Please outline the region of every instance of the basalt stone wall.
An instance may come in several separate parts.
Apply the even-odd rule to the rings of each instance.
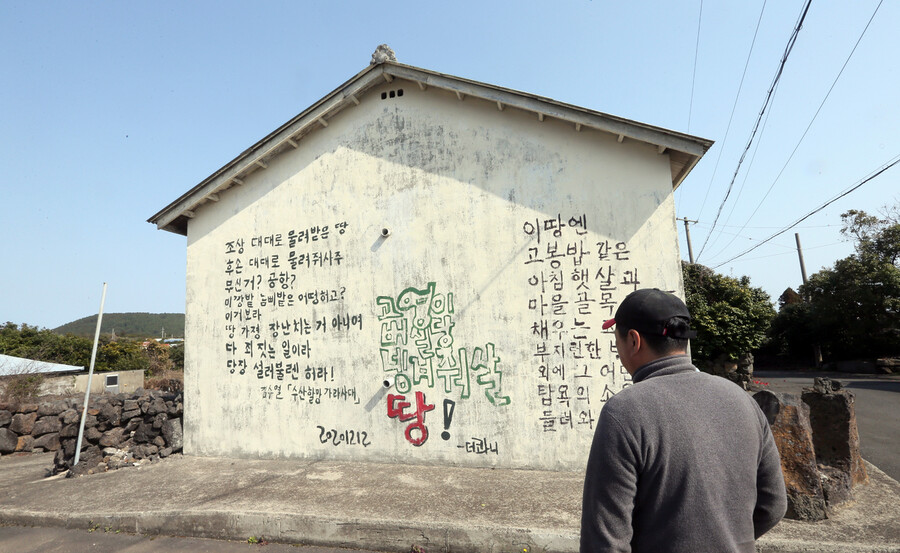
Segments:
[[[104,471],[130,465],[144,460],[153,461],[181,451],[183,444],[182,422],[183,402],[181,394],[168,394],[140,389],[133,394],[102,395],[91,399],[88,407],[78,466],[73,470],[73,474]],[[0,404],[0,455],[18,452],[55,452],[53,472],[57,473],[72,470],[84,400],[71,398],[38,403]]]

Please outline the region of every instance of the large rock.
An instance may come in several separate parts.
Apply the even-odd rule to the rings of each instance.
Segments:
[[[77,437],[79,430],[79,425],[74,423],[62,427],[59,434],[61,438],[73,438]]]
[[[0,454],[5,454],[12,453],[15,451],[18,444],[18,435],[7,428],[0,428]]]
[[[852,499],[852,487],[849,473],[837,468],[819,464],[818,468],[825,498],[827,506],[831,508]]]
[[[7,410],[0,410],[0,427],[7,426],[11,421],[12,417],[12,413]]]
[[[161,429],[162,427],[168,419],[168,415],[164,412],[156,414],[152,421],[152,425],[154,429]]]
[[[30,435],[19,436],[15,452],[31,452],[35,439]]]
[[[52,433],[50,434],[46,434],[38,438],[36,438],[33,444],[33,448],[41,448],[45,451],[56,451],[60,449],[59,433]]]
[[[39,417],[52,416],[57,416],[67,410],[68,406],[65,401],[54,401],[50,402],[42,403],[39,407],[37,412]]]
[[[61,440],[61,447],[60,451],[63,451],[63,456],[67,462],[71,461],[74,457],[77,441],[74,437],[71,439],[67,439]]]
[[[99,441],[100,446],[105,447],[118,447],[120,443],[124,440],[125,430],[123,427],[114,427],[103,434]]]
[[[84,431],[83,439],[87,441],[93,443],[97,443],[100,439],[102,437],[102,433],[95,427],[87,427]]]
[[[168,408],[167,407],[164,399],[160,397],[155,397],[150,403],[147,408],[146,414],[152,416],[162,413],[166,413]]]
[[[14,432],[20,435],[31,434],[37,417],[36,408],[34,411],[27,414],[17,414],[12,417],[9,429]]]
[[[853,394],[843,389],[839,382],[824,378],[816,378],[814,387],[803,390],[802,399],[810,408],[810,421],[812,429],[814,446],[818,463],[841,470],[849,474],[851,485],[868,483],[868,476],[859,449],[859,439],[855,411],[855,399]]]
[[[155,436],[159,435],[159,432],[155,430],[151,424],[141,423],[134,432],[133,439],[138,443],[144,443],[151,442]]]
[[[58,416],[44,416],[36,421],[31,434],[36,437],[51,433],[56,433],[60,431],[62,427],[62,423],[60,421]]]
[[[16,409],[16,413],[25,414],[32,413],[36,413],[39,407],[39,404],[29,403],[20,403]]]
[[[900,358],[881,358],[876,360],[876,368],[879,373],[886,374],[890,374],[900,372]]]
[[[87,474],[92,474],[97,465],[103,460],[102,451],[94,445],[83,449],[79,457],[79,463],[71,468],[66,477],[81,476]]]
[[[135,417],[130,419],[125,427],[126,433],[130,435],[133,432],[143,423],[143,418],[139,417]]]
[[[788,508],[785,517],[798,520],[817,521],[827,518],[826,503],[817,467],[809,416],[809,407],[794,395],[773,392],[766,390],[754,394],[754,398],[760,406],[770,425],[775,442],[780,455],[788,501]]]
[[[181,419],[170,419],[161,427],[162,434],[170,448],[175,452],[180,451],[183,447],[183,433]]]
[[[111,404],[105,404],[101,410],[101,418],[109,422],[110,426],[116,426],[120,425],[121,421],[122,408],[119,406]]]
[[[135,409],[131,410],[126,410],[121,413],[120,420],[120,424],[131,420],[136,417],[140,417],[141,413],[140,409]],[[126,401],[126,406],[130,402]]]
[[[80,411],[73,408],[69,408],[60,414],[60,418],[63,424],[69,425],[80,421]]]

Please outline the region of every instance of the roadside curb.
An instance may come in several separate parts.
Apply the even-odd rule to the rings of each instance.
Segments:
[[[412,544],[423,546],[424,550],[451,551],[465,553],[520,553],[524,550],[552,553],[574,553],[578,551],[578,536],[545,529],[535,529],[462,526],[437,522],[429,525],[405,525],[391,520],[342,520],[285,513],[209,511],[184,511],[120,513],[98,513],[94,515],[57,515],[14,509],[0,513],[2,525],[53,527],[88,530],[92,529],[115,530],[144,535],[163,535],[243,541],[252,536],[263,537],[272,542],[408,553]]]

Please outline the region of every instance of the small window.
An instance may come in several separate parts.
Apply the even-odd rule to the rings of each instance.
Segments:
[[[403,89],[398,89],[397,94],[398,97],[404,96],[403,95],[404,92]]]
[[[106,375],[106,387],[113,387],[118,386],[118,375]]]
[[[381,95],[381,99],[383,100],[387,98],[387,94],[386,92],[382,92]]]
[[[389,94],[390,98],[394,98],[396,93],[393,90],[389,92]]]

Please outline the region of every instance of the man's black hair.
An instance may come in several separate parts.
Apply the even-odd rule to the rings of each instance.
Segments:
[[[686,338],[677,338],[667,335],[662,335],[642,332],[638,330],[642,340],[652,351],[661,356],[670,355],[686,351],[688,346],[689,340]],[[690,331],[690,323],[688,319],[681,317],[673,317],[667,321],[665,327],[667,334],[684,335]],[[626,336],[631,329],[626,322],[616,322],[616,331],[621,332],[621,336]]]

